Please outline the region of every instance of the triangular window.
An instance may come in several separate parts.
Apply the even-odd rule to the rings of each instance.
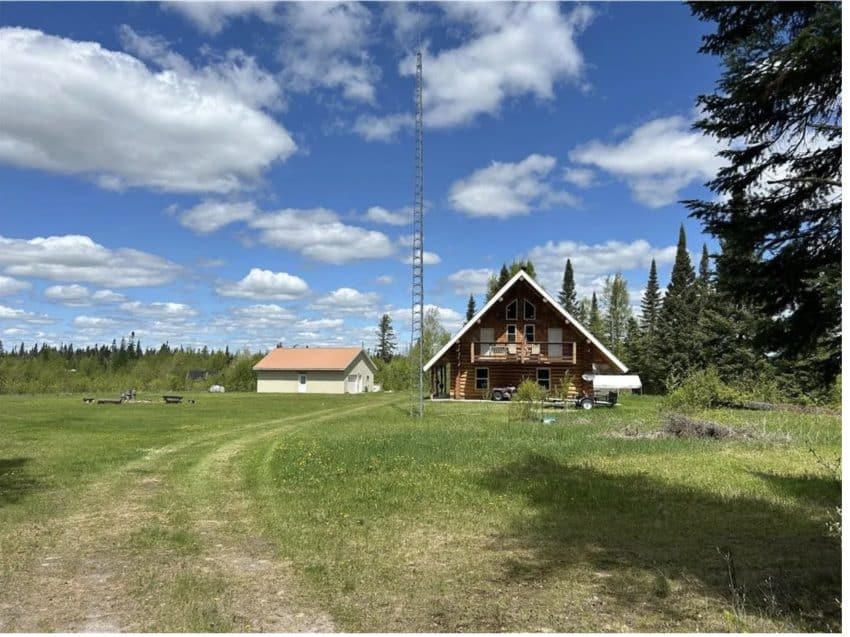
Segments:
[[[524,302],[524,319],[529,320],[535,320],[536,316],[536,309],[534,305],[526,299]]]
[[[506,320],[517,320],[518,316],[518,305],[517,300],[512,300],[506,307]]]

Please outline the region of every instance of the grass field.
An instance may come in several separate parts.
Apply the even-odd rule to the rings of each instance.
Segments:
[[[509,422],[507,405],[484,403],[430,403],[422,422],[407,418],[405,397],[394,395],[335,396],[198,395],[196,404],[84,405],[78,396],[0,398],[0,631],[566,631],[840,631],[840,545],[829,528],[840,502],[840,477],[829,467],[840,455],[841,422],[837,416],[771,412],[711,411],[699,417],[756,433],[754,440],[700,440],[632,435],[659,429],[659,400],[632,396],[616,409],[558,413],[556,424]]]

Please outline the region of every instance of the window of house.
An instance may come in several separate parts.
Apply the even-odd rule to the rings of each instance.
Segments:
[[[476,390],[484,390],[488,389],[489,385],[489,368],[476,368]]]
[[[532,324],[526,324],[524,327],[524,333],[525,341],[531,343],[529,342],[534,342],[535,338],[535,326]]]
[[[550,370],[547,368],[537,368],[537,383],[546,390],[550,390]]]
[[[517,300],[509,302],[506,308],[506,320],[517,320],[518,313],[517,308]]]
[[[507,327],[507,339],[508,343],[516,343],[516,328],[517,326],[513,324],[509,324]]]
[[[535,320],[536,316],[536,310],[535,305],[525,299],[524,304],[524,318],[528,320]]]

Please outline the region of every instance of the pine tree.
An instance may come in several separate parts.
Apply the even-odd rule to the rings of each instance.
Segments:
[[[578,304],[576,308],[576,313],[573,315],[579,323],[586,327],[589,323],[590,307],[590,302],[587,298],[583,298]]]
[[[503,264],[498,277],[492,275],[488,281],[487,300],[489,301],[495,294],[500,289],[514,276],[521,270],[525,270],[523,271],[532,278],[536,278],[536,273],[535,268],[531,260],[514,260],[509,267]]]
[[[378,343],[376,352],[378,357],[383,361],[388,362],[392,359],[396,349],[396,339],[392,325],[391,317],[386,313],[381,317],[376,334],[378,338]]]
[[[661,371],[666,379],[681,380],[689,374],[697,364],[699,359],[699,346],[696,340],[696,326],[699,312],[696,302],[695,275],[687,249],[685,232],[683,224],[680,229],[676,255],[669,285],[661,307],[658,330],[658,357]]]
[[[476,308],[474,296],[470,293],[466,314],[466,322],[470,321],[476,314]]]
[[[651,262],[648,280],[641,303],[641,319],[640,324],[641,328],[645,334],[654,334],[657,327],[658,317],[661,306],[661,296],[658,281],[656,262],[654,257]]]
[[[703,37],[701,52],[720,57],[725,68],[714,94],[699,96],[698,103],[704,116],[695,126],[731,147],[721,153],[727,164],[708,185],[716,195],[704,201],[686,201],[694,217],[723,243],[726,257],[750,261],[747,270],[731,274],[736,281],[732,291],[736,299],[754,304],[762,315],[774,317],[759,338],[766,340],[777,360],[808,369],[815,385],[827,386],[841,370],[841,238],[842,74],[841,70],[842,6],[837,2],[773,3],[692,3],[691,10],[701,20],[715,23],[717,30]]]
[[[566,259],[561,290],[558,299],[562,307],[571,315],[575,314],[577,307],[576,293],[573,268],[570,259]]]

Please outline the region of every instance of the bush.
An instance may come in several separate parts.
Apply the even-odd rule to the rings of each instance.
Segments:
[[[668,407],[679,410],[696,410],[722,406],[727,406],[742,402],[745,398],[745,394],[741,391],[731,387],[722,380],[716,369],[709,368],[694,373],[689,376],[674,389],[670,393],[665,402]]]
[[[512,402],[509,408],[509,416],[511,420],[522,421],[530,420],[537,415],[540,410],[540,404],[546,396],[546,391],[535,380],[527,379],[522,381],[517,390],[512,397]]]

